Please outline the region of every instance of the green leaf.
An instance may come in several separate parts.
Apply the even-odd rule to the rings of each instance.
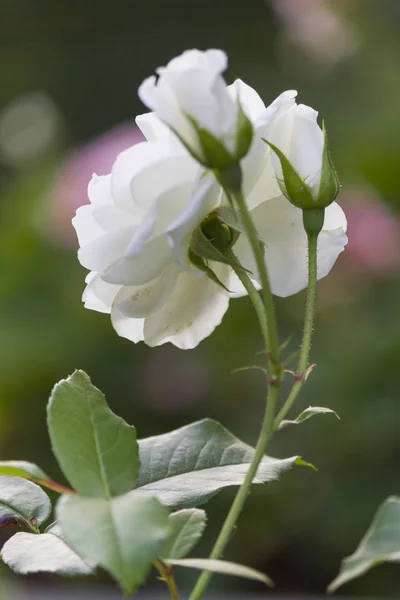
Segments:
[[[28,480],[18,477],[0,476],[0,520],[6,524],[8,518],[12,516],[16,518],[18,522],[22,523],[33,531],[38,533],[38,525],[42,524],[49,517],[51,510],[51,504],[47,495],[39,486]]]
[[[61,485],[49,478],[47,474],[35,464],[25,461],[0,461],[0,474],[12,476],[17,476],[22,477],[59,493],[71,492],[71,490]]]
[[[159,436],[155,436],[139,441],[139,451],[141,463],[141,469],[136,485],[138,489],[157,495],[163,504],[173,509],[194,507],[207,501],[224,487],[240,485],[244,480],[254,453],[254,449],[240,441],[216,421],[206,419]],[[264,456],[253,482],[259,484],[275,480],[299,461],[298,457],[279,459]]]
[[[73,375],[57,384],[52,391],[48,407],[48,425],[53,451],[65,475],[77,492],[92,497],[102,497],[107,498],[125,493],[133,487],[139,470],[139,463],[135,429],[113,413],[109,408],[102,392],[92,385],[89,377],[82,371],[76,371]]]
[[[331,414],[335,416],[339,421],[341,417],[334,411],[328,408],[324,407],[311,407],[311,406],[306,409],[294,420],[283,420],[279,425],[279,430],[289,425],[294,425],[299,424],[303,422],[316,415],[323,414]]]
[[[45,472],[36,465],[32,463],[25,461],[0,461],[0,475],[18,476],[36,482],[46,479],[49,479]]]
[[[44,533],[50,533],[64,540],[65,540],[65,537],[63,533],[60,525],[58,521],[54,521],[45,529]]]
[[[371,568],[383,562],[400,562],[400,497],[391,496],[379,508],[366,534],[360,543],[354,554],[344,559],[342,562],[339,574],[332,582],[328,588],[328,592],[333,592],[346,583],[364,574]]]
[[[171,532],[167,510],[154,496],[130,492],[121,496],[108,499],[83,497],[75,494],[61,496],[57,504],[56,513],[67,543],[73,549],[89,564],[96,564],[107,570],[119,583],[125,593],[130,594],[145,580],[154,559],[162,554],[162,549]]]
[[[93,573],[94,569],[83,561],[62,539],[50,533],[46,533],[38,535],[30,533],[19,532],[7,541],[2,549],[2,560],[6,564],[15,572],[22,575],[41,572],[46,572],[55,573],[66,576],[89,575]]]
[[[173,559],[179,559],[184,557],[190,552],[200,539],[204,531],[206,524],[206,514],[204,510],[194,508],[192,509],[186,509],[173,513],[169,517],[169,521],[172,527],[172,531],[169,538],[166,546],[163,551],[163,556],[167,556]]]
[[[254,569],[235,563],[226,561],[209,559],[200,559],[194,558],[192,559],[182,559],[178,560],[174,559],[167,559],[166,562],[173,565],[209,571],[215,573],[234,576],[260,581],[270,587],[275,586],[272,580],[262,573]]]

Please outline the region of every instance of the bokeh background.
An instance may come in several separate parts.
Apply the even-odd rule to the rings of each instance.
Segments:
[[[318,467],[318,473],[299,467],[279,482],[253,492],[225,557],[265,570],[276,582],[278,592],[321,593],[337,572],[340,559],[354,550],[381,500],[400,491],[400,8],[399,0],[151,0],[1,0],[0,15],[0,458],[33,460],[58,479],[62,478],[50,450],[45,421],[46,400],[54,383],[79,367],[87,371],[95,384],[105,392],[112,409],[136,426],[140,437],[161,433],[206,416],[216,418],[247,442],[254,444],[262,416],[264,391],[262,376],[251,371],[232,374],[233,370],[255,362],[262,343],[248,300],[235,300],[219,329],[195,350],[183,352],[169,345],[153,349],[117,338],[106,315],[85,310],[81,302],[85,272],[76,259],[77,242],[70,221],[77,207],[86,202],[86,185],[93,172],[107,174],[117,153],[141,139],[132,119],[145,110],[136,96],[137,85],[152,71],[186,48],[222,47],[230,55],[229,82],[240,77],[258,90],[267,104],[285,89],[298,88],[301,101],[318,109],[327,123],[333,156],[343,184],[340,201],[349,219],[349,246],[327,279],[320,283],[313,362],[318,363],[298,404],[298,411],[309,405],[329,406],[341,415],[340,423],[327,415],[281,432],[270,447],[270,454],[283,457],[298,453]],[[342,590],[349,594],[400,597],[400,566],[382,567]],[[304,292],[277,302],[283,340],[291,335],[290,349],[295,350],[301,333]],[[227,489],[208,504],[209,526],[197,552],[206,555],[234,494]],[[262,591],[254,584],[214,577],[213,588]],[[189,584],[192,577],[181,573],[179,583]],[[65,585],[63,581],[43,579],[52,585]],[[2,580],[12,575],[2,568]]]

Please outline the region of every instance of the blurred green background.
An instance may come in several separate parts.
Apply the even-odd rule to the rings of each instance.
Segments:
[[[62,478],[50,450],[45,421],[46,400],[55,382],[80,367],[88,372],[94,383],[104,391],[113,410],[135,425],[140,437],[164,432],[205,416],[216,418],[247,442],[255,443],[263,409],[263,380],[256,372],[231,373],[234,369],[254,363],[262,344],[248,299],[235,300],[219,329],[195,350],[183,352],[170,345],[153,349],[117,338],[108,316],[85,310],[81,302],[85,272],[76,259],[77,244],[70,221],[77,207],[86,202],[86,187],[92,173],[107,174],[117,153],[140,139],[132,118],[145,110],[135,94],[138,86],[152,71],[186,48],[222,47],[230,55],[229,82],[239,77],[257,89],[268,105],[283,89],[299,89],[300,101],[317,108],[327,124],[334,161],[343,184],[340,202],[349,218],[349,245],[327,279],[321,282],[312,361],[317,364],[295,412],[309,405],[329,406],[340,414],[341,422],[325,416],[281,432],[268,452],[281,458],[298,453],[318,467],[318,473],[298,468],[277,484],[253,492],[225,557],[265,570],[276,582],[278,592],[321,593],[337,572],[340,559],[354,550],[380,502],[390,494],[400,493],[400,123],[400,0],[129,0],[1,0],[0,15],[0,459],[26,459],[36,462],[56,478]],[[348,594],[400,597],[400,567],[381,567],[343,589]],[[282,341],[291,335],[290,349],[295,350],[301,333],[304,295],[277,301]],[[208,505],[209,527],[198,551],[207,553],[234,494],[227,489]],[[227,589],[260,590],[256,585],[216,577],[212,584]]]

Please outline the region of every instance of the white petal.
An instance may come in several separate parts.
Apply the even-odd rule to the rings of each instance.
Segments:
[[[134,226],[138,224],[138,218],[131,213],[115,206],[93,206],[92,209],[92,218],[100,227],[103,233],[105,233],[119,229],[123,229],[129,226]]]
[[[199,165],[191,156],[186,153],[186,155],[177,156],[169,155],[162,160],[144,169],[132,177],[130,186],[133,199],[135,203],[144,213],[148,210],[155,199],[172,189],[176,189],[181,185],[193,185],[196,175],[199,171]]]
[[[292,91],[288,91],[283,93],[258,115],[254,123],[254,132],[252,144],[248,153],[244,158],[241,163],[243,174],[243,187],[249,208],[254,208],[261,202],[281,194],[276,178],[275,172],[271,160],[271,151],[263,139],[270,140],[277,120],[288,112],[291,108],[295,106],[295,97],[298,92]]]
[[[227,54],[223,51],[219,49],[208,49],[205,53],[207,60],[209,68],[212,68],[215,72],[220,73],[224,72],[227,68],[228,64],[228,59]]]
[[[143,213],[136,204],[133,196],[132,187],[132,182],[136,176],[140,174],[146,169],[170,159],[170,148],[167,142],[163,141],[157,142],[141,142],[122,152],[118,156],[113,166],[111,176],[111,184],[112,194],[116,205],[135,214],[141,215]]]
[[[260,238],[265,242],[265,257],[271,284],[272,292],[276,295],[284,297],[294,294],[307,286],[307,238],[303,227],[301,211],[290,204],[282,195],[280,198],[273,199],[260,205],[251,213],[258,230]],[[323,230],[319,236],[318,251],[318,279],[327,275],[347,243],[347,238],[344,232],[346,225],[345,218],[340,227],[333,230]],[[250,248],[245,236],[240,236],[235,248],[236,253],[242,264],[256,274],[256,269]]]
[[[242,297],[247,295],[247,292],[243,285],[234,271],[230,269],[228,277],[224,283],[229,291],[230,293],[228,294],[230,298],[237,298]]]
[[[180,110],[185,112],[196,120],[200,126],[217,135],[221,130],[221,120],[225,119],[225,114],[219,101],[219,96],[221,89],[217,87],[216,93],[213,93],[213,86],[215,83],[215,77],[211,78],[211,73],[198,69],[187,70],[184,75],[178,72],[172,71],[166,71],[163,75],[158,85],[161,90],[172,89]],[[197,136],[195,133],[195,138],[190,144],[185,131],[176,130],[181,134],[183,139],[192,147],[192,143],[198,145],[197,141]],[[222,85],[229,100],[228,92],[224,84]],[[231,101],[232,108],[235,110],[235,103]]]
[[[137,116],[135,120],[139,128],[148,141],[165,141],[169,144],[172,154],[176,156],[181,155],[187,155],[187,151],[186,149],[178,138],[172,131],[154,112],[150,112]]]
[[[166,231],[169,244],[174,258],[184,269],[188,269],[197,272],[197,269],[191,265],[188,256],[188,250],[191,236],[196,227],[200,225],[203,219],[213,210],[217,207],[221,199],[220,188],[211,172],[201,176],[196,190],[190,202],[182,213],[171,224]]]
[[[227,60],[226,54],[219,50],[210,50],[203,52],[196,50],[188,50],[170,61],[166,67],[157,68],[158,80],[153,76],[145,80],[139,88],[138,93],[142,101],[150,108],[156,112],[160,119],[171,127],[191,151],[203,161],[205,160],[196,130],[188,117],[194,118],[200,126],[220,137],[224,134],[223,138],[228,148],[234,145],[237,111],[236,103],[229,94],[221,73],[226,68]]]
[[[265,105],[261,98],[255,90],[240,79],[236,79],[234,83],[228,86],[229,93],[234,100],[238,99],[244,111],[248,117],[253,123],[262,115],[265,110]]]
[[[125,317],[120,311],[118,307],[114,304],[111,311],[111,321],[114,328],[118,335],[131,341],[137,343],[144,340],[143,331],[145,320],[141,318],[137,319],[129,318]]]
[[[92,242],[104,234],[102,227],[93,219],[93,205],[84,205],[77,209],[75,217],[72,220],[72,224],[76,232],[80,246],[83,246]]]
[[[99,176],[94,173],[88,185],[88,197],[91,203],[95,205],[113,205],[113,200],[111,190],[111,176],[110,174],[102,176]]]
[[[167,69],[179,72],[184,72],[188,70],[195,69],[211,70],[214,73],[222,73],[227,67],[228,59],[226,53],[218,49],[210,49],[206,51],[201,51],[197,49],[192,49],[184,51],[181,55],[173,58],[168,64],[167,67],[162,67],[157,70],[160,74],[164,72],[165,69]]]
[[[165,140],[169,140],[171,134],[170,130],[159,118],[154,112],[149,112],[137,116],[135,119],[137,125],[147,140],[151,142]]]
[[[195,130],[184,114],[170,85],[162,77],[156,82],[156,77],[152,76],[143,81],[138,90],[139,97],[146,106],[157,113],[160,119],[172,128],[184,141],[188,146],[201,155],[201,150]]]
[[[297,172],[303,175],[305,181],[314,191],[317,196],[320,186],[324,141],[324,136],[322,131],[317,122],[318,113],[313,109],[304,105],[297,106],[297,117],[294,123],[290,153],[290,159]]]
[[[180,270],[176,263],[172,263],[164,269],[159,277],[144,286],[133,287],[127,286],[121,288],[115,299],[115,304],[120,312],[128,318],[139,318],[146,317],[160,310],[171,294],[175,286]]]
[[[186,182],[185,184],[170,190],[166,190],[155,202],[133,234],[128,246],[126,247],[124,255],[119,261],[111,265],[107,271],[102,273],[103,278],[110,283],[129,285],[142,285],[150,282],[159,275],[161,271],[172,257],[172,253],[164,234],[169,225],[184,212],[191,198],[191,182]]]
[[[156,313],[145,319],[144,333],[145,341],[149,346],[156,346],[169,342],[182,349],[191,349],[210,334],[221,321],[229,305],[228,295],[216,284],[206,277],[196,278],[186,273],[182,273],[172,294],[166,304]],[[218,276],[226,278],[228,266],[218,264]]]
[[[342,209],[337,202],[333,202],[332,204],[325,209],[325,217],[323,229],[326,230],[335,230],[341,227],[345,233],[347,230],[347,220],[345,215]]]
[[[152,238],[163,235],[168,228],[185,210],[191,202],[192,188],[192,181],[183,181],[179,186],[163,191],[150,208],[140,224],[137,228],[126,253],[127,256],[135,255],[142,251],[144,244]]]
[[[312,189],[315,195],[319,193],[324,142],[324,135],[317,122],[318,113],[313,109],[304,105],[294,106],[294,107],[277,119],[269,138],[286,156],[299,174]],[[272,152],[272,162],[277,173],[281,178],[282,172],[280,162],[276,155]]]
[[[266,108],[265,112],[260,115],[255,122],[255,126],[258,127],[272,126],[272,125],[276,119],[289,111],[295,104],[295,99],[297,95],[297,90],[289,90],[282,93]]]
[[[162,235],[147,242],[142,248],[141,252],[129,256],[124,252],[120,253],[118,260],[108,266],[101,274],[104,281],[115,284],[120,285],[134,286],[143,285],[155,279],[170,260],[171,254],[166,238]]]
[[[113,230],[94,239],[80,248],[78,252],[78,258],[81,264],[88,269],[99,272],[104,271],[123,256],[135,231],[135,227],[129,226],[124,229]],[[74,220],[76,225],[77,216]],[[114,281],[111,283],[119,283]]]
[[[110,314],[112,305],[116,296],[120,290],[120,286],[112,285],[105,282],[100,278],[99,274],[95,272],[90,272],[85,279],[87,285],[83,293],[82,299],[86,308],[100,312]]]
[[[276,197],[281,196],[282,193],[279,187],[275,171],[274,171],[271,159],[271,155],[269,150],[267,150],[264,156],[264,163],[257,181],[253,185],[252,189],[248,192],[247,201],[248,208],[251,210],[255,209],[258,205]]]

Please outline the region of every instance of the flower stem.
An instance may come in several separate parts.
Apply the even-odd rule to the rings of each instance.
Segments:
[[[262,249],[257,232],[252,220],[239,185],[233,186],[229,184],[229,180],[219,177],[220,181],[228,195],[233,196],[239,209],[243,222],[244,228],[248,236],[253,252],[257,266],[260,282],[263,288],[263,302],[255,287],[244,269],[238,268],[234,270],[248,293],[258,317],[266,348],[268,359],[268,372],[269,390],[261,429],[251,463],[245,478],[237,493],[213,548],[210,555],[209,559],[219,559],[223,553],[230,539],[235,526],[247,499],[252,483],[265,452],[268,443],[274,431],[274,419],[282,375],[279,344],[274,305]],[[200,576],[188,600],[199,600],[203,595],[212,576],[211,572],[203,571]],[[236,182],[241,181],[240,167],[233,175],[237,177]],[[227,180],[229,185],[224,185]]]
[[[276,404],[279,392],[279,387],[270,387],[269,394],[260,434],[258,440],[253,458],[245,479],[238,491],[220,532],[216,542],[209,557],[211,559],[219,559],[224,551],[231,537],[232,532],[235,526],[246,501],[251,486],[259,465],[264,455],[266,447],[270,439],[273,432],[273,422]],[[212,576],[209,571],[203,571],[198,580],[188,600],[199,600],[205,591]]]
[[[170,593],[171,600],[179,600],[180,596],[179,597],[179,592],[174,578],[172,568],[159,559],[155,559],[153,563],[155,567],[160,574],[162,580],[166,582]]]
[[[308,283],[305,314],[302,343],[301,344],[298,365],[293,386],[286,401],[275,419],[274,427],[276,430],[283,419],[284,419],[297,398],[307,378],[307,369],[313,329],[317,286],[317,247],[318,233],[308,232]]]
[[[262,299],[258,291],[244,269],[234,266],[233,269],[247,292],[255,310],[258,318],[266,349],[268,350],[269,341],[267,320],[264,305]],[[232,259],[232,263],[237,264],[238,260],[232,250],[224,251],[225,256]]]
[[[258,233],[250,214],[242,190],[242,175],[240,165],[236,165],[224,172],[216,172],[215,174],[217,179],[223,188],[227,196],[231,203],[236,205],[239,210],[243,224],[244,229],[248,237],[256,263],[259,278],[263,293],[263,299],[267,328],[267,348],[270,374],[270,379],[275,379],[279,382],[281,378],[280,349],[274,303],[267,270],[265,264],[263,247],[259,239]]]
[[[268,325],[268,353],[271,371],[270,376],[274,376],[280,378],[280,353],[275,310],[269,279],[265,264],[263,248],[258,238],[258,233],[251,217],[241,190],[234,191],[234,197],[240,212],[243,222],[255,259],[263,293],[263,298],[266,316],[266,321]]]

